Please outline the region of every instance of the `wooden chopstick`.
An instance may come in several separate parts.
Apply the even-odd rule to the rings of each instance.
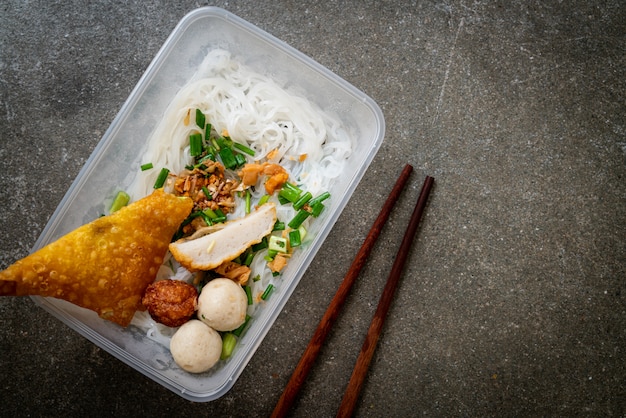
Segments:
[[[302,356],[272,413],[271,417],[284,417],[290,409],[320,350],[342,307],[352,286],[361,270],[394,206],[406,183],[413,169],[411,165],[407,164],[402,171],[376,219],[336,293],[319,323],[316,330]]]
[[[414,237],[421,219],[431,189],[434,181],[432,177],[427,176],[424,183],[398,252],[379,302],[377,309],[374,315],[360,353],[356,362],[352,375],[345,392],[337,416],[343,418],[351,416],[357,401],[384,323],[405,263]]]

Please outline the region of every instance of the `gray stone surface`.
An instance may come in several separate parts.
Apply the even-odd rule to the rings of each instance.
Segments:
[[[2,416],[268,416],[381,205],[382,199],[406,162],[416,167],[414,175],[346,305],[293,409],[293,416],[334,416],[424,176],[435,176],[436,185],[371,366],[357,410],[357,416],[623,416],[626,412],[626,286],[626,15],[623,2],[449,1],[324,2],[264,1],[210,2],[242,17],[312,57],[371,96],[383,109],[387,125],[386,139],[349,204],[285,308],[231,391],[215,402],[199,404],[186,401],[112,357],[24,298],[0,298],[0,395]],[[8,0],[0,4],[0,230],[0,268],[27,254],[62,197],[163,42],[184,14],[205,2],[71,1],[40,2]]]

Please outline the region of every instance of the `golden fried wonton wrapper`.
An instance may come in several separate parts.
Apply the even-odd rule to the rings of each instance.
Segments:
[[[172,237],[182,222],[190,214],[193,204],[192,199],[173,196],[160,189],[148,196],[131,204],[108,216],[102,217],[80,227],[32,254],[18,261],[0,273],[0,295],[37,295],[55,297],[94,311],[101,317],[125,327],[129,324],[136,310],[140,308],[142,296],[147,286],[154,280]]]

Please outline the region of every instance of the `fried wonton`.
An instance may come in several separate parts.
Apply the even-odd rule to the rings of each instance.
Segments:
[[[0,273],[0,295],[11,295],[15,296],[32,295],[48,296],[66,300],[74,304],[97,312],[99,316],[125,327],[129,324],[136,310],[141,308],[141,300],[146,287],[153,282],[173,236],[182,222],[190,214],[193,204],[192,199],[173,196],[158,189],[150,195],[131,204],[110,215],[102,217],[80,227],[32,254],[16,262]]]

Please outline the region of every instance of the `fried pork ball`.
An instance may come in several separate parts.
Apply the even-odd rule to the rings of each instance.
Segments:
[[[146,290],[143,297],[142,302],[154,320],[167,326],[174,327],[180,326],[190,320],[195,313],[198,295],[195,287],[183,281],[169,279],[156,282],[149,285]]]
[[[191,373],[201,373],[207,371],[219,361],[222,349],[222,340],[219,333],[199,320],[192,319],[181,326],[172,337],[170,343],[170,351],[176,364],[184,370]]]
[[[241,286],[230,279],[222,278],[218,278],[212,280],[203,287],[198,300],[198,318],[209,326],[218,331],[230,331],[236,329],[245,322],[247,307],[247,295]]]

